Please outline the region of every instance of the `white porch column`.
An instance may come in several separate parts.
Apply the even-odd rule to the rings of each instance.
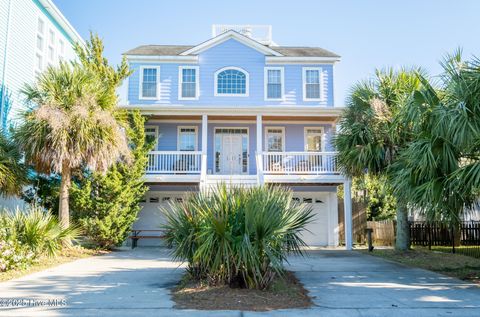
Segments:
[[[263,132],[262,115],[258,114],[256,120],[256,128],[257,146],[256,150],[257,180],[258,185],[263,185],[264,183],[263,170],[263,154],[262,156],[263,148],[262,142],[263,136]]]
[[[202,115],[202,145],[201,166],[200,187],[201,189],[205,189],[206,184],[207,172],[207,154],[208,142],[208,117],[206,114]]]
[[[351,187],[351,180],[349,179],[344,182],[344,218],[345,240],[345,244],[346,250],[352,250],[352,210]]]

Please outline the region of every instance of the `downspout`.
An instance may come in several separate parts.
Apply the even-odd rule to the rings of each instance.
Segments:
[[[4,108],[4,103],[6,95],[6,73],[7,73],[6,69],[7,65],[6,60],[7,62],[7,56],[10,31],[10,27],[11,5],[12,0],[9,0],[8,5],[8,10],[6,26],[6,36],[4,48],[4,53],[2,73],[2,93],[0,99],[0,128],[5,128],[3,125]],[[6,112],[5,115],[7,115]]]

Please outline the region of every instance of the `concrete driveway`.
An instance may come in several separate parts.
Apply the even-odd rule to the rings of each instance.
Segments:
[[[409,268],[356,252],[322,250],[309,252],[308,258],[291,258],[289,269],[294,270],[314,298],[316,307],[306,310],[287,310],[263,313],[256,313],[232,311],[195,311],[173,310],[168,289],[178,281],[182,274],[182,268],[170,259],[166,250],[151,248],[136,248],[112,253],[108,255],[79,260],[8,282],[0,283],[0,299],[15,299],[21,303],[36,306],[22,307],[0,307],[0,316],[207,316],[389,316],[480,316],[480,287],[423,270]],[[56,307],[46,305],[56,303]]]

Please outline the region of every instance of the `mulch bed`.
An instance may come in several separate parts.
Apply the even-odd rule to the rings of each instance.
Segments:
[[[278,277],[270,289],[264,290],[258,290],[239,288],[232,288],[228,286],[209,286],[197,281],[186,281],[172,289],[173,301],[176,303],[174,308],[183,309],[212,310],[231,310],[254,311],[269,311],[278,309],[297,308],[307,308],[313,305],[308,293],[292,272],[286,272],[284,279]]]

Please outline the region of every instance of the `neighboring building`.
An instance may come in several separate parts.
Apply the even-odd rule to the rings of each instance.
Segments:
[[[83,43],[83,40],[58,9],[51,0],[0,0],[0,88],[1,92],[0,99],[0,117],[1,127],[5,128],[7,121],[14,119],[19,110],[23,108],[24,103],[20,91],[25,84],[34,82],[36,76],[40,73],[49,65],[55,65],[61,60],[69,60],[74,58],[73,43],[78,42]]]
[[[161,219],[159,207],[166,207],[169,200],[181,200],[186,192],[205,189],[219,182],[249,186],[267,183],[281,184],[292,189],[296,200],[310,204],[316,213],[316,220],[304,238],[309,245],[338,246],[338,214],[337,191],[338,185],[345,184],[345,219],[346,247],[351,249],[351,214],[350,181],[339,173],[335,164],[335,150],[331,141],[342,108],[335,107],[333,98],[334,66],[341,57],[322,48],[277,46],[271,39],[271,26],[214,26],[212,38],[200,44],[191,46],[171,45],[147,45],[134,48],[124,54],[133,72],[128,81],[127,108],[138,109],[150,116],[145,131],[156,138],[156,149],[150,153],[146,179],[150,188],[134,229],[158,229]]]

